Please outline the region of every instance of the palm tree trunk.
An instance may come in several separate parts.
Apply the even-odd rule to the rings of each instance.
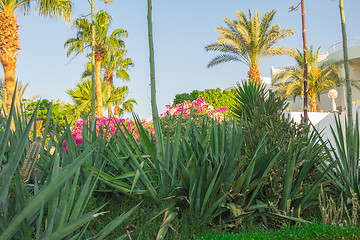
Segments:
[[[112,77],[108,77],[106,80],[107,84],[107,99],[109,99],[111,94],[112,81]],[[111,102],[109,100],[108,102],[108,118],[112,117],[111,116],[112,110],[111,106]]]
[[[352,107],[352,95],[350,78],[349,63],[348,56],[347,41],[347,37],[345,23],[345,18],[343,4],[343,0],[339,0],[339,5],[341,21],[342,32],[343,44],[344,66],[345,70],[346,85],[347,99],[347,107],[348,123],[348,127],[347,132],[349,140],[350,160],[350,166],[354,166],[355,157],[354,146],[354,138],[353,134],[354,128],[353,124]]]
[[[103,58],[99,57],[95,59],[95,80],[96,98],[96,102],[97,116],[98,118],[102,118],[103,116],[103,105],[102,100],[101,81],[101,65],[102,59]]]
[[[309,98],[310,102],[309,101],[310,108],[310,112],[319,112],[319,105],[316,97],[311,97]]]
[[[260,84],[262,81],[260,76],[261,76],[260,70],[259,70],[257,65],[255,64],[251,64],[250,69],[248,72],[249,81],[254,82],[258,84]]]
[[[14,57],[8,56],[11,54],[7,53],[9,54],[1,54],[1,62],[3,66],[4,72],[4,83],[6,95],[6,111],[9,113],[11,107],[13,95],[15,90],[16,80],[15,73],[16,65],[16,61],[14,61]],[[8,61],[4,61],[4,57],[8,59]],[[15,97],[15,103],[17,102],[16,95]],[[16,56],[15,55],[15,60],[16,60]]]
[[[16,73],[17,52],[19,48],[19,35],[18,33],[19,25],[17,25],[17,21],[16,16],[14,16],[12,12],[2,10],[0,13],[0,60],[4,70],[4,82],[6,94],[6,109],[8,113],[11,107],[11,103],[15,88],[16,82],[16,78],[15,71]]]
[[[117,101],[115,102],[114,115],[115,117],[119,117],[120,111],[119,102]]]

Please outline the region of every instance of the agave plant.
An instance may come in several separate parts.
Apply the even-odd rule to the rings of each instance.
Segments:
[[[100,207],[91,211],[85,211],[88,202],[96,185],[99,175],[93,172],[87,173],[80,170],[84,162],[90,162],[94,157],[96,141],[77,153],[73,151],[66,155],[61,147],[63,140],[69,141],[71,136],[66,133],[62,136],[57,135],[55,128],[50,134],[50,140],[45,148],[45,139],[33,136],[34,142],[30,141],[29,135],[31,128],[36,128],[36,115],[37,107],[30,119],[26,119],[25,114],[19,115],[14,109],[13,103],[9,114],[0,125],[0,159],[2,163],[0,193],[0,239],[81,239],[89,222],[100,214]],[[115,219],[98,234],[97,239],[103,239],[117,226],[127,218],[137,207]],[[11,118],[15,121],[16,129],[15,133],[10,131]],[[47,121],[44,134],[48,134],[49,128],[49,121]],[[51,109],[47,115],[51,116]],[[54,152],[49,151],[54,148]]]
[[[251,160],[249,164],[257,164],[255,170],[264,174],[260,184],[256,183],[260,189],[257,189],[257,195],[251,198],[246,194],[241,194],[236,202],[237,209],[254,210],[254,214],[258,214],[273,219],[296,221],[304,222],[301,218],[302,212],[313,204],[318,203],[314,194],[320,190],[320,185],[321,181],[326,175],[324,172],[329,171],[330,166],[325,166],[324,170],[321,174],[317,169],[317,166],[322,164],[327,158],[327,154],[324,153],[326,147],[321,138],[319,133],[315,132],[310,132],[308,128],[301,124],[297,126],[291,120],[286,117],[285,112],[287,105],[284,99],[277,96],[271,90],[266,90],[264,85],[252,83],[248,82],[238,86],[235,93],[235,103],[231,110],[233,114],[243,125],[243,132],[247,137],[244,139],[248,158],[252,159],[257,151],[261,139],[265,137],[263,154],[269,154],[271,151],[282,152],[275,163],[271,164],[268,162],[263,165],[259,165]],[[260,176],[255,172],[251,172],[252,175],[248,175],[245,179],[257,179],[253,176]],[[316,180],[310,181],[309,176],[316,176]],[[257,207],[251,206],[252,203],[258,203]],[[242,174],[249,174],[244,169]],[[269,165],[271,169],[264,171]],[[239,189],[242,189],[241,184]]]
[[[351,130],[348,129],[346,118],[345,121],[345,127],[343,127],[339,116],[334,116],[335,118],[336,128],[331,127],[332,135],[335,142],[335,146],[332,145],[331,142],[327,142],[329,147],[326,150],[330,162],[332,166],[331,171],[328,172],[327,179],[331,182],[333,187],[343,195],[346,199],[345,203],[352,203],[352,211],[347,211],[348,217],[351,221],[353,225],[357,225],[357,216],[358,202],[360,191],[360,181],[359,177],[360,173],[359,167],[360,161],[359,130],[360,132],[358,115],[356,115],[355,127]],[[352,138],[353,145],[353,149],[351,149],[350,138]],[[353,151],[354,155],[352,159],[350,156],[350,151]],[[322,168],[326,168],[326,164],[322,164]],[[348,133],[352,130],[352,134]]]
[[[100,173],[100,180],[119,191],[136,198],[140,194],[145,194],[157,204],[165,203],[166,207],[157,216],[165,214],[163,222],[158,233],[157,239],[164,238],[172,222],[180,212],[183,217],[186,211],[197,223],[208,224],[230,209],[236,209],[241,212],[229,221],[236,221],[250,215],[274,217],[288,220],[305,221],[299,218],[274,213],[270,212],[270,204],[267,200],[266,188],[278,185],[280,181],[270,181],[270,174],[283,151],[267,151],[265,136],[261,141],[250,161],[246,157],[242,126],[232,121],[225,121],[220,123],[215,120],[210,124],[205,123],[198,129],[191,117],[185,120],[180,117],[176,127],[175,134],[172,138],[168,137],[163,139],[164,146],[161,155],[156,151],[154,140],[143,128],[139,120],[135,120],[141,137],[137,142],[130,132],[120,130],[110,139],[105,156],[110,166]],[[312,170],[313,162],[306,164],[296,161],[297,164],[288,169],[286,179],[290,181],[293,191],[284,191],[283,197],[292,201],[292,206],[298,206],[303,204],[306,210],[309,197],[318,184],[305,193],[306,199],[300,203],[296,202],[299,197],[299,189],[307,173]],[[290,176],[291,171],[298,173],[296,167],[301,169],[300,177],[294,177]],[[181,131],[182,121],[187,121],[185,133]],[[314,155],[319,154],[315,150]],[[281,207],[276,205],[277,210]]]
[[[339,117],[336,120],[336,129],[332,128],[331,129],[335,142],[336,146],[332,147],[333,151],[333,155],[336,162],[338,179],[337,183],[339,188],[345,193],[345,195],[351,198],[355,194],[360,197],[360,181],[359,177],[360,173],[359,168],[360,158],[359,135],[359,120],[357,114],[356,119],[355,127],[352,131],[353,131],[352,137],[353,135],[354,150],[354,161],[350,157],[350,134],[348,134],[349,128],[348,130],[346,122],[345,124],[345,128],[342,127]]]

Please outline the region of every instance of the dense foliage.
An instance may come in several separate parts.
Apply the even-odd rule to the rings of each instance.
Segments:
[[[286,109],[288,104],[284,98],[278,96],[270,90],[266,89],[265,85],[261,84],[255,84],[251,82],[246,82],[245,84],[239,85],[235,88],[234,99],[234,105],[230,108],[233,115],[240,122],[244,124],[244,131],[247,136],[246,141],[247,146],[249,146],[249,151],[252,151],[260,141],[265,133],[269,139],[268,144],[268,149],[278,148],[281,141],[286,146],[290,140],[302,134],[300,127],[303,125],[296,126],[290,119],[286,117]]]
[[[219,88],[215,88],[217,89],[206,89],[202,91],[195,90],[190,93],[184,93],[175,95],[175,97],[173,101],[174,106],[182,103],[187,101],[191,101],[191,102],[197,99],[202,98],[206,101],[205,102],[209,104],[215,108],[225,107],[229,108],[232,106],[233,102],[233,95],[235,91],[234,89],[228,90],[222,90]]]
[[[44,130],[45,124],[47,120],[49,121],[49,126],[52,131],[56,125],[57,127],[57,131],[63,131],[66,124],[65,118],[70,121],[72,113],[66,108],[66,104],[59,102],[50,101],[46,99],[44,99],[39,102],[34,102],[30,104],[26,109],[26,113],[28,116],[32,116],[37,106],[38,106],[37,110],[37,114],[38,134],[42,135]],[[49,112],[51,112],[50,119],[48,117]]]

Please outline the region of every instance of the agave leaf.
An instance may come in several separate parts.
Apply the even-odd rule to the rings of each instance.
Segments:
[[[48,205],[48,210],[47,225],[47,229],[45,237],[48,237],[52,233],[55,221],[57,205],[58,205],[59,195],[59,193],[60,187],[53,195],[49,200]],[[50,183],[59,175],[59,171],[60,165],[59,158],[57,155],[54,160],[51,176],[49,178]]]
[[[263,214],[266,216],[280,220],[284,220],[297,222],[304,223],[312,224],[312,222],[299,218],[295,217],[292,217],[284,215],[277,213],[267,212]]]
[[[104,205],[100,207],[99,207],[88,213],[83,215],[68,223],[64,225],[64,226],[48,236],[47,239],[54,240],[62,239],[63,238],[67,236],[71,233],[73,232],[81,226],[87,223],[99,215],[103,214],[101,213],[97,213],[100,209],[104,207]]]
[[[175,218],[178,214],[177,212],[173,211],[167,211],[165,214],[164,220],[161,226],[157,235],[156,240],[164,239],[165,236],[170,226],[170,225]]]
[[[97,234],[96,239],[98,239],[100,240],[105,238],[116,228],[122,223],[128,219],[133,213],[135,211],[136,211],[141,204],[143,202],[141,202],[127,212],[123,214],[122,214],[116,218],[108,224]]]
[[[257,185],[256,189],[253,192],[250,198],[249,198],[247,206],[249,207],[252,203],[256,197],[261,187],[263,186],[264,182],[264,180],[268,177],[266,177],[276,161],[278,160],[278,158],[282,152],[281,150],[274,156],[272,156],[272,153],[268,154],[265,155],[264,158],[271,157],[273,157],[272,158],[266,169],[263,172],[262,177],[257,180],[259,181],[254,180],[252,184],[253,184]],[[250,185],[249,188],[251,189]]]
[[[46,186],[28,202],[26,206],[22,211],[22,212],[13,218],[8,226],[5,230],[0,236],[0,239],[9,239],[17,232],[17,227],[21,224],[23,220],[32,215],[32,214],[40,209],[44,201],[47,201],[64,183],[66,181],[72,176],[81,165],[84,162],[90,157],[92,152],[87,149],[65,169],[52,181]]]
[[[69,207],[66,209],[65,220],[66,221],[68,221],[70,216],[73,205],[74,202],[77,189],[79,177],[80,175],[80,168],[78,168],[74,175],[72,182],[72,184],[69,195],[68,204]]]
[[[208,185],[206,193],[204,197],[202,205],[201,213],[202,215],[207,207],[207,203],[209,199],[210,195],[214,194],[214,191],[218,192],[218,188],[216,188],[214,189],[215,182],[220,180],[220,184],[222,181],[221,177],[220,179],[219,177],[219,173],[221,169],[222,164],[224,160],[223,159],[225,158],[222,158],[222,160],[217,169],[215,174],[214,174],[212,179],[209,185]],[[200,183],[199,185],[201,185]],[[206,189],[206,186],[205,187]]]
[[[290,140],[288,150],[289,153],[293,153],[294,154],[289,154],[286,165],[286,169],[285,176],[283,180],[283,184],[284,188],[282,194],[281,207],[280,205],[281,210],[286,211],[286,205],[289,198],[291,192],[291,188],[294,180],[293,179],[294,172],[295,168],[296,159],[299,153],[299,150],[294,151],[293,149],[293,145],[294,145],[292,140]]]
[[[130,190],[130,194],[132,193],[138,180],[139,180],[140,175],[140,171],[138,170],[137,170],[135,175],[133,183]],[[143,168],[144,164],[144,160],[141,164],[140,162],[140,167]]]
[[[68,206],[68,202],[69,194],[70,189],[69,182],[66,182],[63,188],[64,189],[61,189],[59,197],[59,205],[57,209],[55,222],[54,227],[54,231],[56,231],[59,229],[63,228],[66,218],[65,220],[67,209],[67,208],[71,208],[73,206]]]
[[[20,139],[19,143],[15,146],[14,153],[10,157],[8,161],[8,165],[4,171],[2,182],[0,189],[0,202],[2,206],[1,206],[4,212],[5,203],[8,195],[8,194],[10,183],[23,154],[25,147],[28,141],[28,137],[31,129],[31,124],[35,121],[36,117],[36,115],[37,114],[33,114],[25,130]],[[9,141],[8,137],[7,139],[2,139],[0,146],[0,156],[3,156],[6,143],[7,145]],[[39,104],[38,104],[35,109],[34,113],[36,113]],[[4,135],[7,135],[6,130]]]

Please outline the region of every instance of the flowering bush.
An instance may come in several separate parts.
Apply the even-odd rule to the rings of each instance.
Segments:
[[[194,113],[198,115],[207,115],[207,116],[212,118],[216,118],[220,121],[224,119],[224,113],[229,109],[226,107],[220,107],[216,109],[215,109],[210,105],[205,102],[204,98],[200,98],[190,102],[192,101],[187,101],[183,103],[175,105],[176,106],[166,105],[167,109],[164,113],[159,116],[161,117],[179,115],[183,110],[183,118],[186,118],[190,116],[191,110],[193,108]]]
[[[193,101],[187,101],[181,104],[178,104],[174,106],[166,105],[167,109],[164,113],[160,115],[160,122],[163,132],[164,136],[170,136],[170,137],[174,135],[176,126],[179,118],[181,116],[181,112],[183,112],[182,117],[185,119],[190,116],[191,111],[193,111],[193,116],[195,125],[199,130],[203,124],[207,124],[211,123],[210,119],[214,118],[220,121],[225,119],[225,112],[229,109],[226,107],[220,107],[215,109],[210,105],[205,102],[204,98],[200,98]],[[181,131],[185,133],[186,126],[186,122],[182,122]]]
[[[105,117],[101,118],[103,119],[97,118],[96,123],[96,132],[98,136],[100,129],[104,129],[103,130],[104,135],[108,130],[107,140],[111,135],[115,135],[118,129],[118,124],[124,132],[123,123],[124,125],[128,131],[132,133],[137,141],[139,140],[139,135],[138,130],[134,121],[129,119],[125,119],[111,118],[109,119]],[[71,127],[71,131],[73,138],[78,146],[82,144],[82,132],[83,124],[87,122],[88,121],[78,120],[73,123]],[[146,130],[147,129],[152,135],[154,132],[153,124],[147,122],[143,120],[142,124]],[[63,143],[66,149],[66,142]]]
[[[163,132],[165,135],[173,133],[177,120],[180,115],[183,107],[183,113],[182,117],[185,118],[189,117],[191,112],[192,107],[193,107],[195,122],[199,127],[204,120],[212,118],[216,118],[217,120],[221,121],[225,119],[224,114],[228,110],[226,107],[222,107],[215,109],[210,105],[205,102],[203,97],[192,102],[188,101],[182,104],[178,104],[174,106],[166,105],[167,109],[164,113],[160,115],[160,122],[162,126]],[[123,131],[123,123],[127,130],[132,133],[137,141],[139,140],[139,135],[138,130],[134,121],[130,119],[126,119],[110,118],[103,117],[102,119],[97,118],[96,125],[96,130],[97,136],[101,128],[104,134],[108,131],[107,140],[111,135],[115,135],[119,125]],[[71,132],[74,139],[77,145],[82,145],[82,130],[84,122],[83,120],[78,120],[73,123],[71,127]],[[152,134],[154,133],[154,129],[153,124],[143,120],[142,125]],[[63,143],[66,150],[66,142]],[[185,125],[183,128],[185,129]]]

